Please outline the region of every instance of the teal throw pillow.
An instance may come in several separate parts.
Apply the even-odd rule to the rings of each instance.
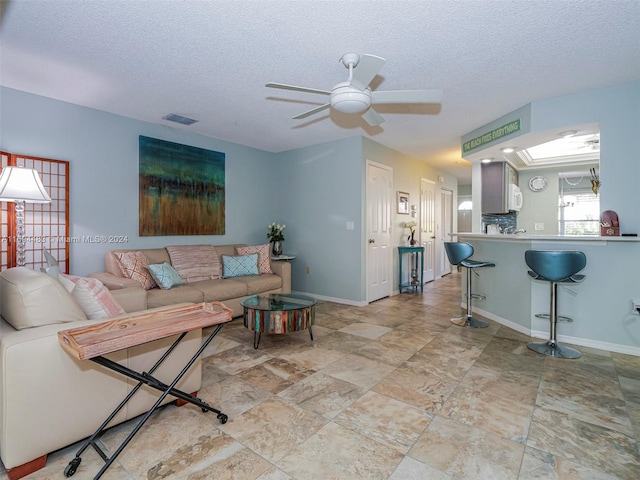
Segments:
[[[184,283],[177,271],[168,263],[164,262],[165,263],[148,265],[147,268],[161,289],[169,289],[173,287]]]
[[[254,275],[258,275],[258,253],[236,256],[222,255],[223,271],[223,278]]]

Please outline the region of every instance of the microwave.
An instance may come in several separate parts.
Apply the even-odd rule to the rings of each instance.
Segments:
[[[508,189],[508,210],[513,211],[519,212],[522,207],[523,201],[523,196],[521,190],[517,185],[513,184],[509,184]]]

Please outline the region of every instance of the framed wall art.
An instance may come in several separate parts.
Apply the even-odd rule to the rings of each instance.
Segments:
[[[397,191],[397,214],[409,214],[409,199],[410,201],[409,193],[405,192]]]
[[[139,136],[139,236],[198,235],[223,235],[225,231],[225,153],[218,152],[146,137]]]

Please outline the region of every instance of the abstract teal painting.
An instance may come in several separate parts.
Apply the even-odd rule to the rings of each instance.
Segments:
[[[225,154],[223,153],[142,136],[139,137],[139,236],[200,235],[225,235]]]

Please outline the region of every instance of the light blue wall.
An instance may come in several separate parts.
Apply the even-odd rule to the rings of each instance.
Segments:
[[[601,210],[613,210],[618,213],[622,232],[640,233],[640,143],[640,81],[627,84],[582,92],[555,98],[533,102],[531,110],[531,131],[543,131],[551,129],[560,129],[566,126],[593,122],[600,124],[600,177],[602,184],[599,195]]]
[[[447,190],[452,192],[452,206],[453,218],[452,233],[457,230],[456,200],[457,196],[457,179],[453,176],[433,168],[430,164],[402,154],[394,150],[379,144],[367,138],[363,138],[363,156],[364,164],[362,168],[366,169],[366,159],[389,166],[393,168],[394,191],[408,192],[410,196],[410,204],[420,206],[420,199],[421,179],[434,181],[436,190],[435,211],[440,212],[442,207],[439,190]],[[408,232],[404,227],[405,223],[414,219],[409,215],[397,214],[394,208],[392,223],[395,230],[392,234],[392,242],[395,251],[393,272],[394,290],[398,289],[395,280],[398,276],[398,258],[396,246],[403,245]],[[445,254],[437,248],[435,254],[435,274],[437,278],[441,275],[439,258]],[[440,222],[440,215],[436,214],[436,235],[440,238],[442,231],[442,226]],[[363,189],[366,182],[366,177],[363,172]],[[448,236],[445,241],[449,240]]]
[[[182,129],[164,127],[5,88],[0,88],[0,149],[8,152],[70,161],[70,236],[99,235],[127,235],[130,243],[117,245],[78,243],[70,246],[70,266],[72,273],[83,275],[104,269],[103,254],[113,248],[144,248],[177,244],[211,243],[216,244],[239,243],[257,244],[266,242],[266,219],[276,218],[279,191],[272,186],[279,177],[279,172],[273,168],[274,154],[191,133]],[[219,236],[138,237],[138,138],[140,134],[155,138],[218,151],[225,153],[226,187],[226,234]]]
[[[280,153],[276,162],[279,178],[278,218],[273,220],[286,223],[285,252],[297,255],[292,264],[292,285],[295,290],[314,294],[324,297],[344,300],[356,303],[365,299],[362,273],[364,266],[362,254],[363,236],[362,205],[364,197],[361,181],[362,171],[362,137],[346,139]],[[354,230],[346,230],[347,222],[354,222]],[[308,266],[311,273],[306,273]]]

